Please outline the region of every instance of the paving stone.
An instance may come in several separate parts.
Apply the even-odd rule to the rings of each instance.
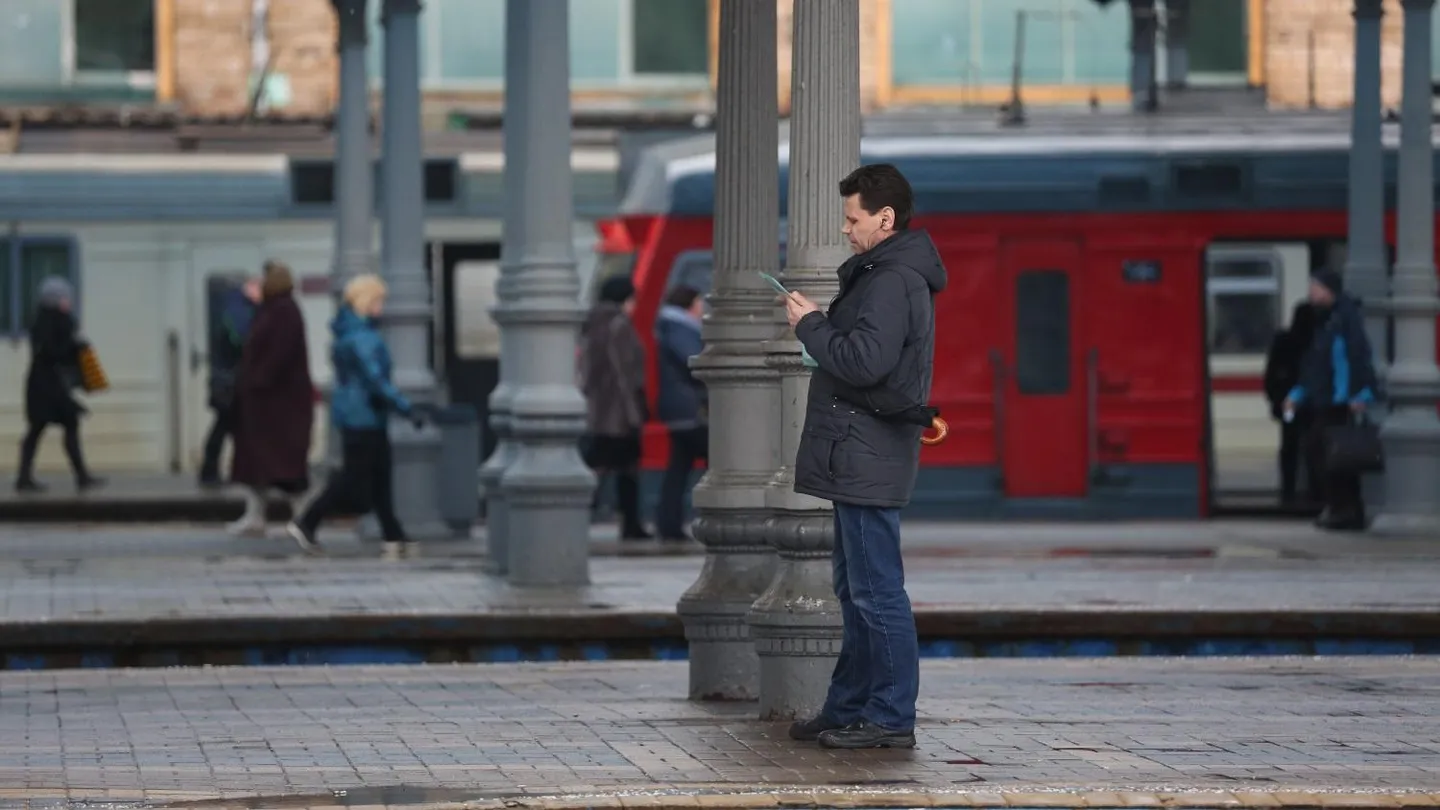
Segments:
[[[400,788],[437,802],[596,793],[618,795],[622,807],[715,807],[694,796],[736,789],[777,796],[724,807],[841,806],[840,796],[925,792],[937,807],[1269,807],[1294,805],[1372,808],[1433,805],[1413,797],[1440,792],[1440,758],[1427,755],[1440,741],[1440,659],[1373,657],[1367,658],[960,660],[924,662],[918,750],[837,752],[789,741],[783,724],[757,722],[754,704],[698,704],[685,701],[686,667],[676,662],[45,671],[6,674],[0,718],[0,806],[91,797],[284,797],[286,806],[330,804],[332,791],[346,791],[348,803],[393,804]],[[1061,756],[1055,745],[1080,739],[1099,757]],[[983,709],[999,710],[1005,720],[979,719]],[[1129,684],[1126,690],[1093,688],[1109,681]]]

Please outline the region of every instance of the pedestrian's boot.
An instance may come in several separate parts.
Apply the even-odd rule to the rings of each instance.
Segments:
[[[77,491],[85,491],[95,489],[102,487],[106,484],[106,479],[102,477],[92,475],[87,472],[77,477],[76,482]]]
[[[844,728],[826,731],[819,734],[818,740],[821,747],[835,749],[913,748],[917,745],[913,730],[899,730],[887,729],[863,720]]]
[[[34,458],[33,448],[29,453],[26,446],[22,443],[18,472],[14,487],[16,493],[40,493],[45,491],[46,487],[37,481],[33,476]]]
[[[818,740],[822,733],[845,728],[846,724],[841,723],[822,714],[806,720],[797,721],[791,725],[788,732],[790,738],[797,741],[812,742]]]
[[[266,532],[266,504],[263,494],[254,488],[245,488],[244,493],[245,511],[239,519],[227,525],[227,532],[234,536],[264,536]]]
[[[289,523],[286,527],[286,532],[305,555],[316,556],[323,554],[324,549],[317,537],[318,530],[303,515],[296,520]]]
[[[14,488],[17,493],[28,494],[36,494],[45,492],[48,488],[36,480],[30,475],[24,474],[15,481]]]

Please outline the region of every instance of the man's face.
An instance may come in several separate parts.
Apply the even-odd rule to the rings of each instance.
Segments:
[[[636,300],[634,296],[631,296],[624,301],[622,305],[622,310],[626,316],[633,316],[636,306]]]
[[[1310,283],[1308,296],[1311,303],[1320,308],[1326,308],[1332,305],[1335,299],[1334,294],[1324,285],[1317,281],[1312,279]]]
[[[865,252],[893,234],[894,214],[892,209],[885,207],[873,214],[867,212],[861,202],[859,193],[844,198],[844,213],[845,223],[841,230],[849,240],[853,252],[857,254]]]
[[[703,319],[706,309],[706,303],[703,296],[697,296],[689,309],[691,315],[698,319]]]
[[[243,284],[242,289],[244,296],[253,303],[258,303],[261,298],[261,282],[255,279],[249,279]]]

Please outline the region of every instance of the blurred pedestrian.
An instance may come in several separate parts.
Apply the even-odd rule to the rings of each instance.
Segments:
[[[582,329],[579,376],[587,405],[586,463],[603,478],[608,474],[615,477],[622,540],[644,540],[653,538],[641,522],[638,470],[642,449],[642,431],[648,417],[645,387],[646,361],[644,349],[631,317],[635,307],[635,288],[629,277],[612,277],[603,283],[598,301],[591,309]]]
[[[1300,379],[1287,395],[1282,407],[1286,418],[1294,419],[1301,408],[1309,404],[1315,414],[1307,443],[1312,469],[1323,471],[1325,508],[1316,523],[1323,528],[1342,531],[1363,531],[1367,526],[1360,474],[1351,471],[1328,469],[1325,462],[1327,447],[1327,428],[1345,425],[1364,415],[1370,403],[1374,401],[1377,382],[1372,353],[1358,301],[1344,291],[1342,277],[1333,270],[1319,270],[1312,275],[1308,297],[1318,317],[1313,337],[1302,364]]]
[[[335,379],[330,408],[332,424],[340,430],[343,444],[341,468],[331,476],[323,490],[290,525],[287,531],[304,552],[317,553],[323,549],[316,535],[322,522],[333,514],[362,514],[373,511],[379,521],[385,545],[383,553],[388,560],[413,555],[417,547],[405,534],[396,516],[393,502],[392,453],[388,427],[390,412],[409,417],[419,429],[423,423],[410,402],[392,383],[392,359],[376,323],[383,313],[388,291],[380,277],[370,274],[353,278],[345,288],[342,305],[330,326],[334,337],[331,353]]]
[[[315,392],[310,374],[304,318],[294,297],[294,276],[286,264],[268,261],[261,282],[261,300],[245,342],[237,377],[236,412],[231,482],[245,486],[245,513],[228,528],[235,534],[264,534],[266,526],[266,497],[272,488],[288,496],[296,512],[309,485],[309,454],[314,420]]]
[[[834,502],[834,584],[843,619],[842,647],[821,713],[790,727],[792,739],[815,740],[830,748],[912,748],[915,744],[916,701],[919,687],[919,650],[912,607],[906,592],[900,546],[900,512],[912,495],[918,471],[922,425],[890,419],[860,401],[879,388],[920,408],[928,401],[933,373],[935,322],[933,297],[946,287],[947,272],[928,233],[908,228],[914,208],[911,185],[893,165],[877,164],[857,168],[839,184],[844,214],[843,230],[855,255],[838,268],[839,290],[827,313],[798,292],[784,296],[787,319],[813,363],[805,421],[794,467],[794,491]]]
[[[236,382],[244,344],[261,299],[261,283],[259,278],[247,278],[239,287],[228,292],[222,305],[219,319],[212,329],[208,403],[214,414],[212,426],[207,436],[199,479],[200,486],[211,487],[222,484],[219,468],[225,439],[235,433],[235,416]]]
[[[1307,405],[1298,405],[1289,420],[1284,417],[1284,399],[1300,381],[1303,361],[1314,338],[1315,326],[1315,308],[1307,301],[1296,304],[1289,327],[1275,335],[1267,355],[1264,377],[1264,387],[1273,418],[1280,423],[1281,439],[1279,457],[1282,504],[1289,505],[1297,502],[1299,473],[1303,456],[1302,447],[1313,418],[1313,409]],[[1311,502],[1321,502],[1319,472],[1306,465],[1306,475]]]
[[[684,286],[678,286],[671,290],[659,312],[655,328],[659,371],[659,390],[657,396],[657,414],[668,430],[670,447],[668,463],[664,474],[656,516],[656,530],[663,541],[685,541],[689,539],[683,526],[684,500],[696,461],[708,458],[708,399],[706,386],[695,377],[690,367],[690,360],[703,350],[701,327],[705,308],[704,298],[697,290]]]
[[[37,291],[38,305],[28,333],[31,353],[31,362],[26,380],[25,409],[28,428],[21,443],[19,469],[15,486],[17,492],[40,492],[46,488],[34,478],[34,464],[41,436],[48,425],[59,425],[64,432],[64,446],[78,489],[85,490],[99,486],[105,482],[89,472],[84,461],[79,434],[80,419],[88,412],[71,394],[80,384],[80,355],[87,342],[79,336],[77,323],[73,314],[74,288],[68,280],[57,276],[44,278]]]

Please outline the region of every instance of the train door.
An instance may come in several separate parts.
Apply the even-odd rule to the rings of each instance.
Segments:
[[[258,274],[265,257],[260,243],[237,242],[233,243],[195,243],[190,250],[190,277],[192,281],[189,327],[181,360],[188,372],[183,390],[188,412],[193,416],[184,420],[185,432],[183,467],[191,471],[198,470],[203,459],[205,442],[214,419],[209,406],[210,359],[215,353],[226,299],[242,282],[245,277]]]
[[[1086,390],[1080,343],[1076,335],[1079,272],[1082,254],[1078,240],[1023,240],[1002,241],[1000,264],[1005,292],[1001,298],[1010,314],[1003,322],[1011,327],[1001,342],[1001,359],[1006,371],[1003,375],[1003,471],[1007,498],[1079,498],[1087,495],[1086,434]]]

